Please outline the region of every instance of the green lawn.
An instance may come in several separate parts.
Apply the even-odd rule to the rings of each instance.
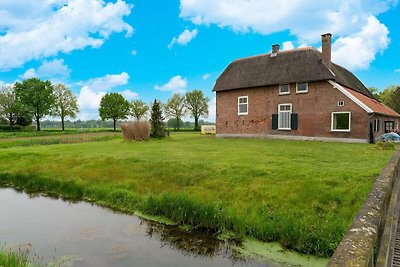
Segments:
[[[299,252],[321,256],[330,256],[340,241],[367,195],[373,182],[394,151],[381,150],[370,144],[354,144],[252,139],[217,139],[212,136],[202,136],[196,133],[172,133],[169,139],[129,143],[120,139],[98,142],[0,148],[0,180],[32,190],[43,190],[74,197],[82,197],[111,207],[128,211],[139,211],[146,214],[161,215],[180,223],[222,232],[230,231],[239,236],[252,236],[264,241],[278,241],[285,247]]]

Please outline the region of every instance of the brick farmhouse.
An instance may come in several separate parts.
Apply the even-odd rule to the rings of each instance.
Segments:
[[[377,139],[382,134],[399,128],[400,115],[375,99],[368,89],[349,71],[331,61],[331,34],[323,34],[322,39],[322,53],[313,47],[309,47],[283,51],[279,51],[279,45],[273,45],[271,53],[237,60],[233,61],[224,71],[217,80],[213,90],[216,92],[216,129],[218,137],[261,137],[287,139],[357,142],[371,142]]]

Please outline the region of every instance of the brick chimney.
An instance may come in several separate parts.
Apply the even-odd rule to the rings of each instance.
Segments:
[[[278,52],[279,52],[279,48],[280,46],[279,44],[276,44],[272,45],[272,50],[271,57],[276,57]]]
[[[330,69],[331,69],[331,42],[332,34],[328,33],[322,35],[322,60],[325,65]]]

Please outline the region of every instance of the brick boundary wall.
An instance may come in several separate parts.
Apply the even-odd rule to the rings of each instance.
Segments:
[[[397,227],[393,227],[393,220],[394,214],[399,213],[395,210],[397,206],[397,197],[399,185],[398,181],[400,165],[400,149],[398,146],[395,154],[381,172],[379,176],[373,185],[372,189],[355,218],[350,228],[338,246],[328,265],[330,267],[358,266],[363,267],[375,266],[378,261],[378,266],[386,266],[388,260],[390,260],[390,242],[392,239],[392,232]]]

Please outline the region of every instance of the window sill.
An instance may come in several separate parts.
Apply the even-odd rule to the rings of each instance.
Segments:
[[[248,113],[238,113],[238,116],[248,115]]]
[[[290,95],[290,92],[286,92],[288,93],[279,93],[279,95]]]
[[[350,128],[349,130],[331,130],[331,132],[351,132]]]
[[[296,94],[303,94],[308,93],[308,91],[296,91]]]
[[[289,128],[280,128],[276,129],[278,130],[281,131],[279,130],[286,131],[290,131],[293,129]]]

